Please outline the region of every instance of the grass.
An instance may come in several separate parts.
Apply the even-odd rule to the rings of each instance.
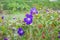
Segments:
[[[52,40],[53,38],[54,40],[58,40],[57,36],[58,37],[58,31],[60,30],[58,28],[59,27],[59,24],[60,22],[57,19],[59,17],[58,13],[57,14],[54,12],[53,14],[51,13],[51,14],[47,14],[47,13],[38,13],[41,15],[37,16],[36,15],[34,16],[34,20],[33,22],[32,25],[27,25],[23,22],[23,19],[25,17],[25,14],[23,13],[22,14],[21,13],[20,14],[18,13],[18,14],[10,14],[10,15],[6,15],[4,20],[1,21],[1,23],[2,25],[0,25],[0,29],[3,33],[2,34],[4,34],[3,37],[5,36],[5,37],[11,36],[9,37],[9,40],[11,38],[11,40],[17,40],[18,39],[18,40],[37,40],[38,39],[38,40]],[[19,27],[22,27],[24,29],[25,33],[22,37],[18,35],[16,32],[17,32],[17,30]],[[44,32],[45,38],[42,37],[42,34]],[[16,20],[13,20],[13,17],[16,17]],[[51,19],[51,16],[53,16],[54,19]],[[14,29],[15,31],[12,30],[13,29],[13,27],[17,29]],[[38,26],[39,24],[40,26]],[[43,25],[41,26],[41,25]],[[39,28],[39,27],[41,27]],[[13,33],[13,32],[15,32]],[[44,15],[44,16],[43,16]],[[49,17],[48,16],[49,16]],[[40,25],[41,24],[41,25]]]
[[[48,0],[45,0],[45,1],[44,0],[38,0],[38,1],[33,0],[32,2],[28,2],[28,0],[26,1],[24,0],[21,1],[21,0],[14,0],[14,1],[13,0],[4,0],[4,1],[1,0],[0,2],[0,10],[2,10],[4,16],[4,19],[3,20],[1,18],[2,15],[0,16],[0,35],[2,35],[2,36],[0,36],[0,39],[3,40],[4,37],[7,37],[8,39],[10,39],[10,40],[59,40],[58,36],[59,36],[58,31],[60,31],[59,27],[60,28],[60,20],[58,21],[58,18],[59,18],[60,14],[57,11],[54,11],[55,10],[59,9],[60,6],[59,5],[60,4],[60,1],[57,2],[49,2]],[[39,14],[38,15],[34,15],[33,22],[31,25],[27,25],[23,21],[24,18],[25,18],[26,13],[29,13],[30,10],[30,8],[35,7],[37,8],[37,10],[39,11]],[[17,34],[17,30],[19,27],[22,27],[25,32],[25,34],[23,36],[20,36]],[[49,9],[49,13],[46,12],[47,7]],[[13,18],[15,17],[16,19],[15,20]],[[6,14],[4,14],[6,12]],[[53,10],[53,9],[55,9]],[[52,10],[53,10],[53,11]]]
[[[48,0],[36,0],[38,1],[35,0],[31,1],[31,2],[27,0],[26,1],[22,0],[23,1],[19,0],[13,0],[15,1],[11,0],[6,0],[2,1],[2,0],[0,2],[0,10],[8,10],[6,11],[11,12],[8,14],[15,14],[12,12],[20,12],[18,11],[22,12],[20,11],[26,11],[24,10],[28,11],[33,7],[35,6],[38,10],[39,9],[45,7],[55,9],[53,10],[57,10],[60,9],[60,5],[59,7],[60,1],[59,0],[56,2],[51,2]],[[9,10],[10,10],[11,11],[9,11]]]

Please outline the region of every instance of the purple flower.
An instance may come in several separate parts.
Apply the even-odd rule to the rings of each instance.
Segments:
[[[26,14],[26,17],[32,18],[34,17],[30,14]]]
[[[36,8],[34,6],[32,9],[31,7],[30,13],[33,14],[38,14],[38,12]]]
[[[18,29],[17,33],[21,36],[25,35],[24,34],[24,30],[22,28],[18,28]]]
[[[48,8],[46,11],[47,12],[49,12]]]
[[[32,18],[26,17],[28,18],[24,18],[24,22],[28,25],[32,23]]]
[[[47,8],[46,12],[49,13],[49,10]]]
[[[4,38],[4,40],[8,40],[8,38]]]
[[[24,18],[24,22],[28,25],[32,23],[33,19],[32,21],[33,17],[31,14],[26,14],[26,18]]]
[[[0,17],[3,19],[4,19],[4,16]]]
[[[60,38],[60,36],[57,37]]]

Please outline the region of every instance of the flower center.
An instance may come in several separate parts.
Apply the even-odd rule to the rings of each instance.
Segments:
[[[35,12],[35,10],[32,11]]]
[[[28,18],[28,21],[30,21],[30,18]]]
[[[23,31],[20,31],[20,33],[23,33]]]

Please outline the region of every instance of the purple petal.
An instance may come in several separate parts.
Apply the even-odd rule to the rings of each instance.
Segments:
[[[27,18],[27,22],[31,22],[32,20],[32,18]]]
[[[4,19],[4,16],[2,16],[2,19]]]
[[[57,37],[60,38],[60,36]]]
[[[18,33],[20,36],[24,35],[24,31],[22,30],[20,31],[18,31]]]
[[[27,25],[32,23],[33,19],[28,17],[23,19],[25,20],[24,21]]]
[[[33,22],[26,22],[27,25],[29,25]]]
[[[24,35],[24,30],[22,28],[18,28],[17,34],[18,33],[20,36]]]
[[[26,24],[28,25],[32,23],[32,19],[29,20],[31,21],[27,20]]]
[[[24,18],[24,22],[27,22],[27,18]]]
[[[24,30],[22,28],[18,28],[18,30]]]
[[[28,22],[32,21],[32,18],[26,17],[28,18],[24,18],[24,22]]]
[[[4,40],[8,40],[8,38],[4,38]]]
[[[38,12],[36,8],[34,7],[35,8],[31,8],[30,13],[33,14],[38,14]]]
[[[46,11],[47,12],[49,12],[48,8]]]
[[[32,18],[33,16],[30,14],[26,14],[26,17]]]

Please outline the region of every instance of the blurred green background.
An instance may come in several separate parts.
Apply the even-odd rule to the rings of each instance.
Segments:
[[[51,8],[55,10],[56,10],[60,9],[60,0],[57,0],[52,2],[49,0],[0,0],[0,11],[3,10],[7,11],[7,13],[11,13],[9,14],[13,13],[25,11],[29,11],[31,7],[35,7],[34,6],[39,10],[41,10],[39,9],[44,7],[47,8]]]
[[[10,35],[11,40],[16,40],[14,39],[22,40],[26,40],[30,39],[31,40],[30,37],[31,33],[32,34],[32,38],[31,36],[32,40],[34,39],[34,40],[44,40],[44,39],[42,39],[41,34],[42,36],[42,32],[43,32],[47,33],[45,35],[46,38],[45,39],[46,40],[51,40],[53,37],[54,35],[54,40],[58,40],[57,36],[59,35],[58,32],[60,29],[59,30],[60,26],[59,23],[60,25],[60,14],[55,10],[60,10],[60,0],[53,1],[49,0],[0,0],[0,15],[1,17],[2,15],[1,14],[6,14],[4,13],[8,14],[12,14],[10,15],[3,15],[5,19],[3,21],[0,16],[0,20],[0,34],[2,34],[3,36],[1,36],[0,35],[1,39],[2,40],[5,35],[6,38],[7,37]],[[32,7],[36,7],[39,13],[36,17],[36,14],[34,17],[33,24],[31,25],[25,25],[24,21],[23,23],[23,19],[24,19],[26,14],[25,13],[29,12]],[[21,27],[23,28],[25,32],[24,36],[20,37],[17,35],[17,33],[13,33],[13,31],[13,30],[11,29],[16,28],[17,31],[17,27],[18,28]],[[46,8],[47,10],[48,8],[49,12],[47,15]],[[15,20],[12,18],[17,18]],[[15,35],[16,34],[16,36],[13,36],[13,34]],[[43,28],[38,28],[40,27],[42,27]],[[50,10],[51,8],[53,10]],[[41,11],[42,11],[42,12],[41,13]],[[19,13],[19,14],[18,15],[18,13]],[[37,17],[38,17],[38,18],[37,19]],[[1,33],[1,31],[2,31],[2,32]],[[39,27],[38,27],[38,26],[39,26]],[[4,35],[3,35],[3,34],[4,34]]]

